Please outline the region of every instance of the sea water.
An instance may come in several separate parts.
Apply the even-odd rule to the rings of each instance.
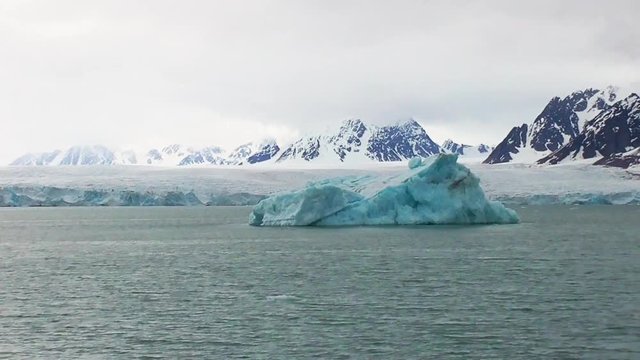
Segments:
[[[531,359],[538,358],[640,359],[640,206],[537,206],[517,209],[523,223],[514,225],[312,228],[256,228],[247,225],[250,207],[142,208],[40,208],[0,210],[0,358],[335,358]]]

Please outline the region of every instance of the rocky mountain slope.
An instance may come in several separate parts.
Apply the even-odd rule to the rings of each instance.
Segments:
[[[568,159],[590,159],[598,157],[608,158],[626,153],[640,146],[640,97],[635,93],[608,107],[586,123],[583,130],[566,144],[552,153],[538,160],[537,164],[555,164]]]
[[[524,124],[512,128],[502,142],[498,144],[484,162],[488,164],[493,164],[509,162],[533,162],[559,149],[567,143],[578,136],[585,125],[602,112],[610,108],[619,98],[618,89],[614,87],[608,87],[604,90],[590,89],[575,92],[563,98],[553,97],[531,124]]]

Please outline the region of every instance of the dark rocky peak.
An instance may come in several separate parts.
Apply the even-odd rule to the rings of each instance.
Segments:
[[[278,157],[277,162],[286,161],[284,160],[298,158],[302,159],[306,161],[310,161],[316,159],[320,155],[320,151],[322,136],[312,136],[304,138],[298,140],[292,144],[282,152],[282,154]]]
[[[367,147],[368,156],[372,159],[379,161],[399,161],[412,158],[418,156],[425,157],[440,153],[440,146],[433,141],[419,123],[412,118],[404,122],[401,122],[395,125],[384,126],[377,129],[370,138]]]
[[[450,139],[446,139],[441,146],[442,149],[450,153],[462,155],[464,151],[463,150],[464,145],[463,144],[459,144]]]
[[[478,144],[478,152],[482,153],[486,153],[490,152],[492,148],[488,145],[484,144],[480,144],[479,146]]]
[[[527,144],[528,124],[524,124],[520,126],[512,128],[512,129],[501,143],[497,145],[487,158],[483,163],[488,164],[504,163],[513,160],[512,154],[516,154]]]
[[[600,90],[591,88],[589,88],[582,91],[577,91],[565,97],[562,102],[568,105],[573,111],[578,112],[586,110],[588,105],[588,100],[597,94],[601,92]]]
[[[348,154],[352,152],[359,152],[363,142],[362,138],[367,130],[367,126],[359,119],[350,119],[344,121],[340,127],[337,134],[329,138],[329,143],[333,145],[333,149],[342,162]]]
[[[575,111],[576,108],[584,110],[587,106],[587,99],[575,93],[572,95],[562,100],[557,97],[553,98],[536,118],[531,125],[528,136],[530,146],[537,151],[554,151],[564,144],[566,138],[574,138],[579,132],[579,119]]]
[[[411,133],[419,135],[426,134],[426,132],[422,126],[415,120],[415,119],[411,118],[407,120],[402,122],[399,122],[396,126],[403,131],[407,133]]]
[[[276,142],[272,141],[273,142],[264,143],[258,148],[256,152],[248,157],[246,161],[250,164],[253,164],[266,161],[272,159],[280,150],[280,148]]]
[[[338,133],[335,137],[353,137],[360,138],[364,133],[367,129],[367,126],[359,119],[348,119],[343,122],[340,127]]]

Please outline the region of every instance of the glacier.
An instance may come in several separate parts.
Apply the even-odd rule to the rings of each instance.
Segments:
[[[233,193],[224,193],[196,194],[193,190],[187,191],[176,190],[168,191],[153,191],[88,189],[74,189],[46,186],[42,187],[22,187],[0,188],[0,207],[53,207],[76,206],[239,206],[254,205],[267,196],[245,192]]]
[[[259,226],[310,226],[372,225],[447,224],[510,224],[520,222],[516,212],[507,208],[499,202],[488,200],[480,186],[480,180],[466,167],[457,163],[458,154],[442,154],[426,158],[415,158],[408,162],[409,169],[402,173],[386,177],[365,176],[341,177],[313,182],[301,190],[275,195],[262,200],[255,207],[250,216],[250,225]]]
[[[270,196],[306,187],[308,183],[320,183],[323,179],[340,177],[382,179],[407,174],[407,162],[363,167],[328,168],[234,167],[167,167],[114,165],[110,166],[0,166],[0,207],[51,206],[198,206],[232,205],[254,206],[261,200]],[[532,205],[555,204],[574,205],[585,204],[640,205],[640,166],[623,169],[615,167],[596,166],[578,161],[552,166],[545,166],[511,163],[495,165],[464,163],[464,157],[459,157],[457,162],[461,162],[480,178],[482,189],[488,199],[499,201],[511,207]],[[416,158],[411,165],[422,165],[422,160]]]

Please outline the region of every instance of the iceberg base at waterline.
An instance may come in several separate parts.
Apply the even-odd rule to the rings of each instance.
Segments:
[[[466,167],[457,163],[457,154],[442,154],[423,159],[418,158],[410,160],[408,171],[397,175],[386,177],[369,176],[343,177],[309,183],[305,188],[297,191],[275,195],[261,200],[255,207],[250,216],[250,225],[261,226],[319,226],[374,225],[457,224],[509,224],[518,223],[519,219],[515,211],[507,208],[499,202],[488,200],[480,186],[480,180]]]

